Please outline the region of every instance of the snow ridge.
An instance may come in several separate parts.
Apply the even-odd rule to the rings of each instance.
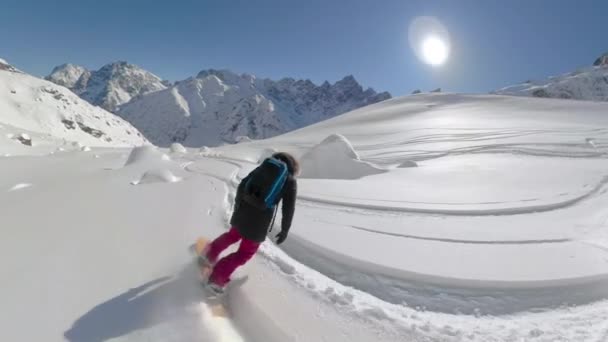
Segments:
[[[546,98],[554,98],[584,100],[599,101],[608,101],[608,52],[595,60],[593,66],[580,69],[573,72],[557,76],[553,76],[543,80],[535,81],[531,80],[524,83],[503,88],[492,93],[504,95],[527,96]]]
[[[11,65],[5,60],[0,58],[0,70],[3,70],[13,72],[20,72],[18,69]]]

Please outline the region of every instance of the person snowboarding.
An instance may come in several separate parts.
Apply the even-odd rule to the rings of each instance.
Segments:
[[[240,182],[235,197],[233,214],[230,222],[231,228],[206,246],[199,258],[199,264],[212,268],[207,284],[210,289],[217,294],[221,294],[230,280],[231,275],[236,269],[249,261],[254,255],[272,227],[279,203],[282,202],[282,213],[281,230],[276,236],[276,243],[281,245],[286,239],[290,229],[295,209],[297,186],[296,177],[299,173],[299,163],[293,156],[285,152],[279,152],[266,159],[262,163]],[[240,245],[237,251],[218,260],[219,256],[226,248],[240,241]]]

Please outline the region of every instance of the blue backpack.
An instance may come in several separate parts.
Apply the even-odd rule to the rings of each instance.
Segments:
[[[243,199],[250,204],[260,209],[270,209],[274,208],[280,199],[278,197],[288,177],[288,167],[284,162],[275,158],[267,158],[255,169],[249,174],[249,178],[244,188]]]

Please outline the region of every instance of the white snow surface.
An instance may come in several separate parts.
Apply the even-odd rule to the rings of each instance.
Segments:
[[[503,88],[493,92],[497,94],[521,96],[529,96],[547,98],[554,98],[584,100],[597,101],[608,101],[608,63],[602,65],[594,66],[580,69],[576,71],[562,75],[555,76],[542,80],[531,80],[524,83]]]
[[[151,147],[130,149],[108,148],[96,150],[96,156],[75,150],[43,156],[31,155],[38,147],[12,151],[16,156],[0,158],[0,216],[4,221],[0,250],[0,275],[3,279],[0,340],[13,341],[425,341],[607,341],[608,251],[607,201],[608,103],[482,95],[431,94],[392,99],[271,139],[217,147],[208,153],[190,152],[165,158],[165,151]],[[363,161],[374,164],[386,172],[351,179],[349,174],[333,179],[300,178],[297,210],[288,240],[279,247],[266,240],[257,256],[234,276],[243,280],[229,290],[226,300],[230,318],[212,316],[187,249],[197,236],[213,237],[226,230],[236,184],[270,151],[287,151],[302,157],[332,135]],[[151,170],[165,170],[183,181],[129,185],[132,180]],[[400,168],[407,161],[416,162],[418,167]],[[11,141],[0,139],[1,150]],[[273,234],[281,227],[279,214]]]
[[[181,178],[174,175],[170,170],[164,169],[154,169],[144,173],[140,179],[134,181],[130,183],[134,185],[153,183],[173,183],[177,182],[181,180]]]

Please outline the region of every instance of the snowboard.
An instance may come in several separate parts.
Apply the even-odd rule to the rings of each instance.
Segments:
[[[196,261],[200,272],[201,282],[204,286],[206,284],[210,275],[212,271],[212,265],[206,264],[200,264],[198,257],[201,256],[204,249],[207,246],[209,242],[206,238],[200,237],[196,241],[193,247],[196,257]]]
[[[194,262],[199,273],[199,279],[205,293],[206,298],[206,302],[211,310],[211,314],[216,317],[229,318],[229,314],[225,297],[227,296],[230,289],[236,287],[242,286],[248,279],[247,275],[238,277],[230,282],[226,287],[223,294],[218,295],[208,289],[207,285],[209,276],[213,270],[213,266],[206,264],[201,264],[199,261],[199,257],[209,242],[207,238],[200,236],[190,248],[190,249],[194,255]]]
[[[207,289],[207,284],[209,276],[213,270],[211,265],[207,264],[201,264],[199,261],[199,257],[209,242],[205,237],[199,237],[191,248],[192,252],[196,255],[194,261],[199,272],[199,279],[202,286],[205,291],[206,297],[206,301],[211,311],[211,315],[217,317],[228,318],[228,311],[222,299],[223,295],[219,296]]]

